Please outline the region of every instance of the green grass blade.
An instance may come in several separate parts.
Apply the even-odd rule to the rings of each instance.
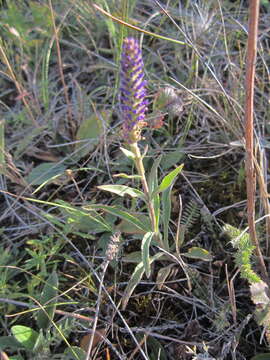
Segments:
[[[95,4],[92,5],[99,11],[105,15],[109,17],[115,21],[132,29],[140,32],[153,37],[168,41],[181,45],[185,45],[190,46],[188,43],[164,36],[156,34],[140,28],[136,26],[130,24],[110,14]]]

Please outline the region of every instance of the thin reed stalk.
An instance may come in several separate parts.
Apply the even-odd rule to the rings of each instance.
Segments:
[[[265,281],[269,283],[267,271],[260,247],[256,232],[255,221],[255,202],[256,182],[256,178],[254,162],[254,126],[253,122],[254,104],[254,91],[255,69],[257,50],[258,24],[259,16],[259,0],[251,0],[249,8],[249,23],[248,42],[246,64],[246,76],[245,80],[246,88],[245,115],[245,133],[246,155],[246,179],[247,201],[247,212],[249,231],[251,240],[254,245],[261,273]]]

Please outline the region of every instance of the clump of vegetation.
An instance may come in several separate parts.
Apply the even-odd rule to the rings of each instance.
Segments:
[[[268,255],[269,215],[267,154],[269,133],[268,110],[269,7],[266,1],[250,1],[251,11],[243,1],[184,1],[98,0],[94,3],[86,0],[48,1],[29,0],[20,2],[10,0],[0,2],[0,24],[2,36],[0,43],[1,74],[0,119],[1,238],[0,269],[0,358],[13,360],[42,359],[84,360],[99,359],[193,360],[198,359],[269,359],[269,304]],[[256,37],[256,14],[260,4],[259,33]]]

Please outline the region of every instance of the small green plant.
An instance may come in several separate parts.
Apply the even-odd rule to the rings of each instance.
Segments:
[[[121,67],[121,112],[123,119],[123,138],[128,148],[121,148],[123,154],[133,162],[137,171],[136,175],[122,174],[114,174],[118,177],[140,182],[143,190],[120,184],[115,184],[98,186],[99,190],[107,191],[122,196],[128,196],[137,201],[138,210],[132,212],[122,207],[103,205],[90,205],[84,208],[88,210],[94,210],[99,209],[114,215],[138,228],[143,234],[141,241],[141,253],[137,258],[137,264],[127,286],[122,302],[124,310],[132,293],[141,280],[144,274],[149,278],[151,274],[151,264],[158,259],[168,259],[177,263],[182,262],[180,257],[178,240],[175,238],[173,242],[169,242],[169,226],[171,211],[171,193],[175,180],[182,170],[183,164],[178,166],[158,181],[158,170],[161,160],[161,156],[154,160],[149,175],[145,174],[144,159],[147,153],[147,149],[141,151],[140,143],[142,130],[147,124],[145,120],[145,113],[147,109],[146,88],[146,82],[144,78],[144,67],[141,50],[137,40],[131,37],[124,39],[122,52]],[[189,257],[209,261],[211,257],[206,249],[193,248],[185,255]],[[186,227],[188,228],[194,220],[195,205],[187,214]],[[166,272],[162,269],[158,279],[162,282],[170,272]],[[151,256],[150,251],[152,245],[156,250]],[[147,215],[141,212],[146,208]]]
[[[71,346],[66,339],[70,334],[72,330],[72,319],[68,319],[57,325],[54,320],[57,303],[58,293],[58,277],[56,271],[53,271],[48,277],[41,293],[40,298],[36,303],[36,306],[29,310],[33,312],[35,319],[35,325],[27,326],[20,324],[11,326],[11,332],[12,336],[4,336],[0,337],[0,350],[9,350],[18,354],[9,358],[12,360],[21,360],[25,359],[25,354],[27,359],[40,360],[44,360],[50,358],[54,359],[77,360],[85,360],[85,354],[84,350],[75,346]],[[67,344],[66,349],[60,354],[51,353],[50,347],[54,344],[55,346],[59,345],[63,341]],[[39,330],[34,330],[33,326]]]
[[[242,232],[238,229],[230,225],[226,224],[224,228],[225,233],[230,237],[232,245],[236,249],[235,258],[235,262],[237,266],[240,270],[241,277],[248,281],[250,288],[251,298],[253,302],[256,306],[255,313],[256,320],[259,325],[264,327],[266,336],[268,343],[270,343],[270,338],[269,334],[270,326],[270,303],[269,290],[268,286],[254,270],[253,271],[254,265],[252,259],[255,247],[251,242],[249,234]],[[267,354],[261,354],[253,358],[254,360],[265,359]]]

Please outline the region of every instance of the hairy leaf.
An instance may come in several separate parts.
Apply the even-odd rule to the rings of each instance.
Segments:
[[[149,278],[151,273],[150,262],[149,250],[152,239],[155,233],[153,232],[149,232],[145,234],[143,238],[141,247],[142,253],[142,261],[144,266],[144,270],[146,274],[147,278]]]
[[[145,199],[144,193],[139,190],[123,185],[103,185],[101,186],[97,186],[98,189],[114,193],[121,196],[128,195],[132,197],[133,198],[138,198]]]

